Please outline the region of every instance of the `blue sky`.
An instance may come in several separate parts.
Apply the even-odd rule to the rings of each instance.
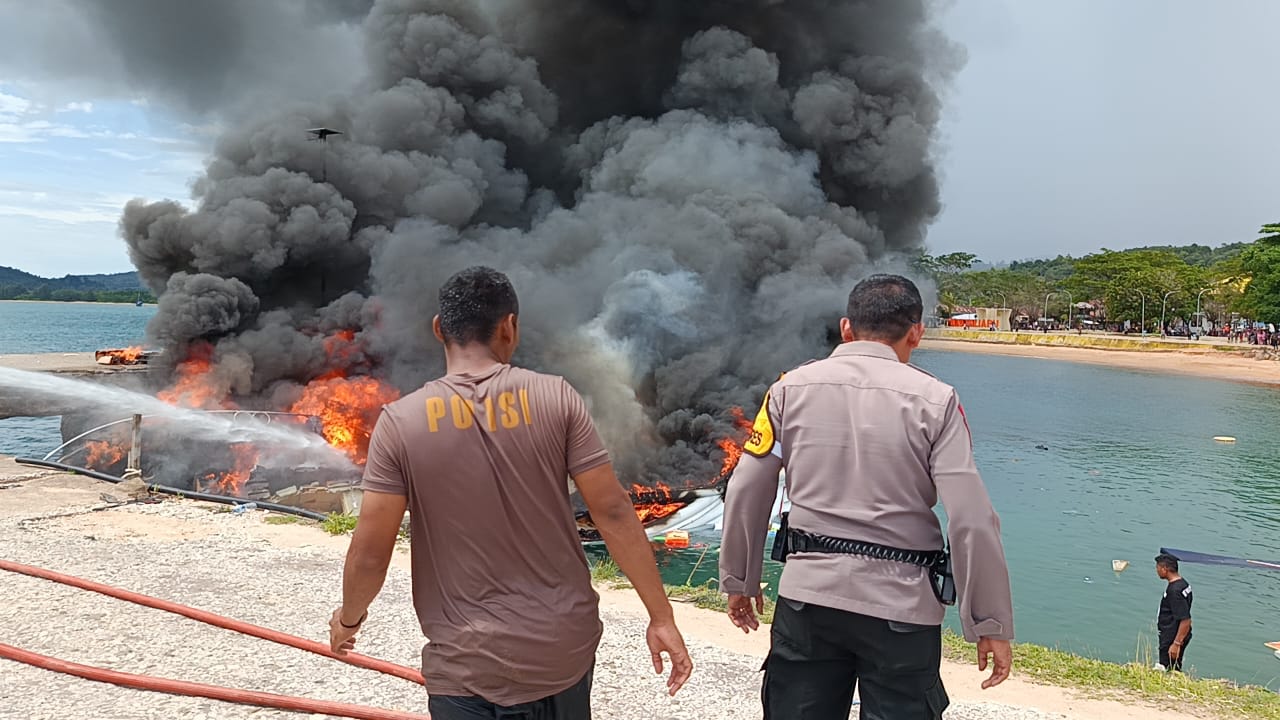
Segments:
[[[1056,0],[955,0],[942,22],[949,35],[968,48],[968,62],[944,100],[945,121],[940,146],[944,213],[928,234],[935,251],[972,250],[983,260],[999,261],[1147,245],[1220,244],[1254,239],[1262,223],[1280,220],[1280,131],[1280,97],[1275,91],[1280,52],[1274,29],[1280,26],[1280,3],[1273,0]]]
[[[1261,223],[1280,220],[1280,177],[1278,172],[1280,97],[1273,92],[1280,48],[1271,35],[1280,24],[1280,1],[1234,0],[1207,5],[1193,0],[1059,0],[935,0],[945,7],[938,24],[966,49],[968,62],[944,93],[944,118],[936,149],[945,211],[929,232],[933,252],[970,251],[990,262],[1154,244],[1209,244],[1250,240]],[[131,268],[115,226],[122,205],[132,197],[189,201],[189,183],[199,174],[214,134],[213,117],[191,103],[222,87],[182,73],[157,86],[172,97],[187,90],[182,110],[166,107],[164,97],[121,79],[129,64],[94,21],[71,22],[77,5],[63,0],[46,0],[17,7],[0,26],[0,77],[22,77],[21,83],[0,81],[0,263],[44,275],[122,271]],[[345,36],[316,34],[312,45],[281,42],[292,32],[312,32],[280,3],[239,5],[274,14],[271,22],[257,18],[245,46],[254,53],[277,53],[252,67],[271,68],[262,85],[305,97],[315,94],[305,65],[323,57],[342,67],[356,64]],[[216,42],[189,71],[198,73],[214,61],[231,64],[214,70],[243,74]],[[315,49],[301,62],[298,47]],[[182,52],[189,37],[171,42]]]
[[[182,123],[144,101],[68,101],[54,106],[30,99],[21,88],[0,84],[0,248],[0,264],[47,276],[129,270],[131,266],[116,228],[123,204],[133,197],[189,201],[189,181],[201,172],[211,130]]]

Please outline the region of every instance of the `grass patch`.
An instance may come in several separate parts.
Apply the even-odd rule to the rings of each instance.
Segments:
[[[333,535],[343,535],[350,534],[355,529],[358,517],[354,514],[331,512],[321,523],[321,527],[327,532]],[[406,520],[397,532],[398,541],[406,541],[410,539],[410,529]]]
[[[1244,686],[1225,680],[1200,679],[1181,674],[1154,670],[1149,648],[1136,652],[1138,659],[1128,664],[1111,663],[1037,645],[1014,643],[1014,671],[1019,675],[1044,684],[1086,690],[1101,696],[1131,702],[1136,701],[1164,707],[1171,701],[1186,704],[1215,716],[1237,718],[1244,720],[1280,720],[1280,694],[1257,686]],[[673,600],[691,603],[700,608],[723,612],[727,609],[727,598],[721,593],[713,580],[701,585],[665,585],[667,596]],[[976,659],[976,647],[951,631],[943,630],[944,657],[971,665]],[[617,565],[610,558],[591,563],[591,575],[594,582],[618,589],[630,587]],[[772,622],[776,604],[766,595],[765,611],[759,618],[764,625]]]
[[[1217,715],[1254,720],[1280,720],[1280,694],[1255,686],[1241,686],[1225,680],[1198,679],[1179,673],[1169,673],[1152,669],[1153,661],[1118,664],[1083,657],[1062,651],[1030,644],[1014,644],[1014,672],[1047,684],[1097,691],[1100,694],[1126,700],[1140,700],[1165,707],[1170,700],[1193,705]],[[976,647],[950,631],[943,633],[944,656],[970,664],[976,660]]]
[[[669,585],[665,586],[669,598],[679,601],[690,603],[700,608],[722,612],[728,612],[727,596],[720,592],[718,585],[714,580],[710,580],[704,585]],[[758,617],[762,624],[772,624],[776,603],[766,595],[764,601],[764,611]]]
[[[328,515],[322,523],[322,526],[325,531],[333,535],[342,535],[351,533],[355,528],[357,520],[357,516],[347,513],[337,513],[335,512]]]
[[[291,515],[271,515],[263,519],[266,524],[277,525],[281,525],[296,524],[302,521],[302,517]]]
[[[700,608],[722,612],[727,611],[727,597],[721,593],[715,581],[711,580],[701,585],[684,584],[680,585],[664,585],[668,598],[676,601],[689,603]],[[614,561],[608,558],[591,563],[590,567],[593,583],[608,585],[612,589],[626,589],[631,587]],[[760,616],[761,623],[772,623],[775,603],[766,596],[764,614]]]
[[[610,583],[619,581],[624,579],[620,569],[615,562],[611,559],[606,558],[592,563],[590,569],[592,581],[596,583]]]

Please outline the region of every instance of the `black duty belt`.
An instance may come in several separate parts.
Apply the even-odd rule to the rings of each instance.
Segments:
[[[785,564],[787,556],[793,553],[823,553],[856,555],[882,560],[914,565],[925,568],[930,573],[931,585],[939,602],[945,605],[952,605],[957,601],[950,554],[947,550],[926,551],[922,550],[907,550],[869,542],[832,537],[788,528],[788,513],[784,513],[772,547],[771,558]]]

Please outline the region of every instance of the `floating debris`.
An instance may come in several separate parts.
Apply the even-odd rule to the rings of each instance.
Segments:
[[[1125,560],[1112,560],[1112,568],[1114,572],[1118,573],[1122,572],[1129,567],[1129,561]]]

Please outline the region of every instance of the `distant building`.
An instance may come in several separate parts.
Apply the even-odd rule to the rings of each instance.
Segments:
[[[946,322],[948,327],[971,328],[987,330],[1011,331],[1011,308],[989,308],[979,307],[970,312],[966,312],[951,316]]]

